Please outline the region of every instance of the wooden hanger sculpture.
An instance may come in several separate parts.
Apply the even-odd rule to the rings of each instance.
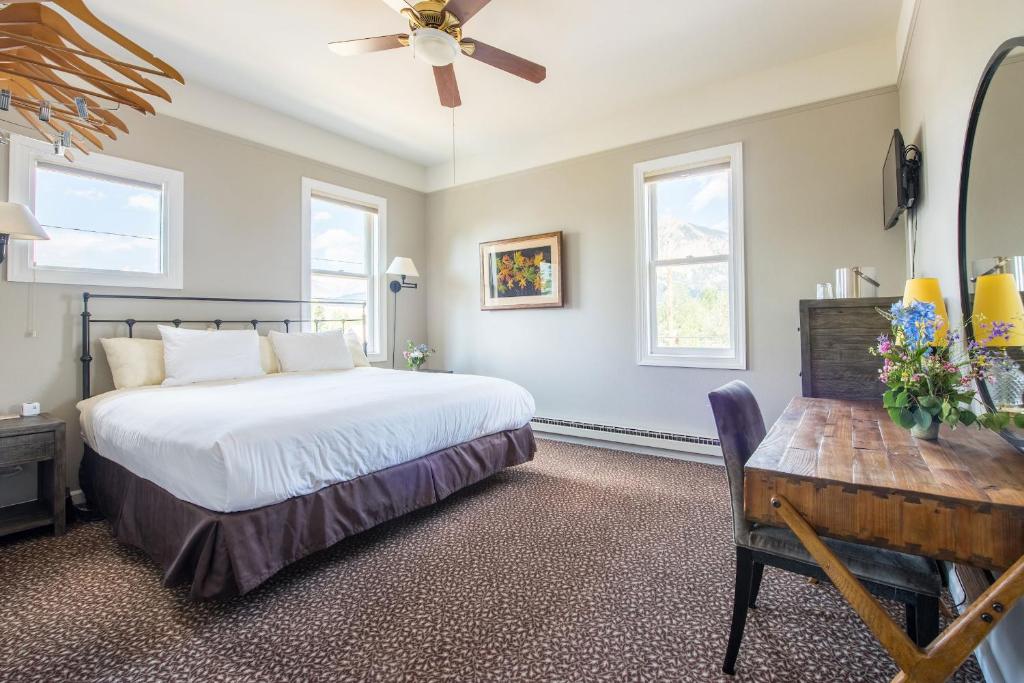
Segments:
[[[184,82],[179,72],[97,18],[81,0],[0,0],[0,42],[0,111],[15,110],[42,136],[55,146],[56,152],[72,158],[63,148],[73,146],[88,155],[89,146],[103,150],[102,138],[116,139],[115,129],[128,134],[126,124],[110,110],[124,105],[144,114],[156,114],[153,105],[143,97],[152,96],[171,102],[168,92],[148,79],[147,74]],[[144,63],[140,65],[117,59],[92,44],[79,34],[64,14],[78,20]]]

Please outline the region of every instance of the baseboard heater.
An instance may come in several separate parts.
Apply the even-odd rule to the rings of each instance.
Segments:
[[[536,432],[557,434],[644,447],[705,455],[721,456],[720,441],[715,438],[627,427],[600,424],[544,417],[533,417],[532,424]]]

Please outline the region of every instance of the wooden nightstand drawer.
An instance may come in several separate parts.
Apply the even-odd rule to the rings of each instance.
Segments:
[[[14,465],[31,462],[35,462],[53,459],[55,452],[54,432],[44,432],[0,437],[0,466]]]
[[[36,500],[0,508],[0,536],[52,524],[55,535],[64,534],[66,520],[67,470],[65,446],[66,427],[63,421],[46,414],[37,416],[0,420],[0,467],[28,465],[36,470],[38,485],[38,494]]]

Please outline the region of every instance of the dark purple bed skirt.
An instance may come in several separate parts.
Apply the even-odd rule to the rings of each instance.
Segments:
[[[493,434],[302,496],[256,509],[231,513],[215,512],[182,500],[86,447],[79,476],[87,498],[110,522],[116,539],[146,552],[164,571],[164,585],[191,584],[191,597],[201,599],[224,598],[248,592],[291,563],[357,533],[439,501],[506,468],[531,460],[537,448],[532,430],[529,424],[519,429]]]

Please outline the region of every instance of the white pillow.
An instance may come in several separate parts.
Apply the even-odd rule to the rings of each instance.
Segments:
[[[255,330],[208,331],[158,326],[164,345],[164,362],[166,377],[162,384],[166,386],[182,385],[205,381],[243,378],[264,375],[261,365],[259,337]]]
[[[165,377],[163,350],[163,343],[159,340],[122,337],[123,338],[109,338],[100,340],[110,368],[115,389],[134,388],[161,384]]]
[[[358,336],[354,331],[350,330],[345,333],[345,339],[355,367],[371,367],[364,350],[363,345]]]
[[[350,369],[354,367],[353,359],[342,332],[334,331],[319,333],[283,333],[271,330],[269,337],[283,372],[293,372]]]

